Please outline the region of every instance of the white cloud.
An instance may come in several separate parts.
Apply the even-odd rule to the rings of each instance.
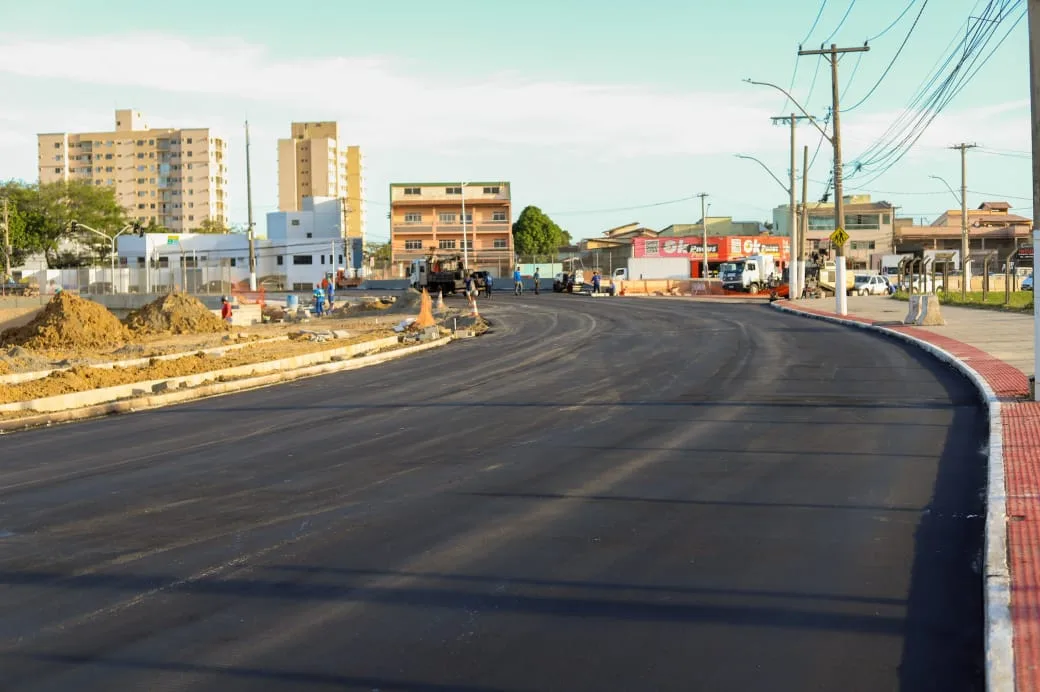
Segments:
[[[239,98],[286,107],[289,103],[301,114],[326,113],[348,123],[355,139],[373,145],[451,147],[463,140],[523,146],[564,147],[609,152],[615,156],[728,153],[734,149],[783,148],[768,124],[767,94],[741,87],[730,94],[668,91],[637,85],[602,85],[528,79],[516,72],[494,74],[478,80],[458,80],[442,70],[420,75],[410,66],[380,57],[340,57],[278,61],[262,47],[231,39],[198,44],[161,35],[98,37],[73,42],[19,41],[0,44],[0,72],[36,79],[56,79],[101,86],[159,90],[190,95]],[[154,61],[127,59],[139,55],[169,55],[172,69],[160,70]]]

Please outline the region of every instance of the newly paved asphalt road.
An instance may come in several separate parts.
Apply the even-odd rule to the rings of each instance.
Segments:
[[[983,412],[967,382],[912,349],[863,332],[778,314],[763,306],[703,304],[664,299],[605,299],[546,295],[496,298],[482,309],[497,325],[491,334],[395,363],[157,411],[0,436],[0,690],[344,690],[498,692],[545,690],[981,690],[982,642],[981,556],[985,473]]]

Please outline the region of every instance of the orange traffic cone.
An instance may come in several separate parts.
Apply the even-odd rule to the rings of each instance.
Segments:
[[[443,291],[440,291],[436,308],[439,312],[445,310],[445,305],[443,299]]]
[[[477,302],[475,298],[471,300],[472,309],[471,316],[479,318],[479,314],[477,306]]]

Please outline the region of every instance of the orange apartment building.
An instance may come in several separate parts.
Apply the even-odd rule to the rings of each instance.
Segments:
[[[499,277],[508,271],[514,260],[514,249],[511,228],[511,209],[510,186],[509,182],[394,183],[390,185],[391,259],[403,276],[403,268],[413,260],[426,257],[433,253],[443,256],[463,253],[464,229],[470,266],[475,269],[487,269]]]

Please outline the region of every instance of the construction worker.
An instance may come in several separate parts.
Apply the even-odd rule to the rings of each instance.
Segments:
[[[325,291],[328,305],[327,312],[330,316],[334,309],[335,291],[335,280],[329,282],[327,287]]]
[[[323,315],[325,298],[325,293],[320,283],[313,289],[314,303],[314,309],[316,317],[320,317]]]
[[[471,307],[475,310],[476,302],[478,291],[475,280],[471,274],[465,278],[465,293],[469,302],[471,303]]]
[[[488,271],[485,276],[485,296],[490,299],[492,295],[493,281],[492,275]]]
[[[522,277],[521,275],[520,266],[518,265],[515,270],[513,274],[514,286],[514,295],[518,296],[522,295],[523,289]]]
[[[536,268],[533,276],[534,286],[534,291],[535,295],[539,295],[540,281],[540,272],[538,268]]]
[[[221,319],[229,325],[232,323],[232,316],[233,308],[227,296],[222,296]]]
[[[600,294],[601,280],[600,274],[597,270],[593,275],[592,279],[593,287],[593,293]]]

